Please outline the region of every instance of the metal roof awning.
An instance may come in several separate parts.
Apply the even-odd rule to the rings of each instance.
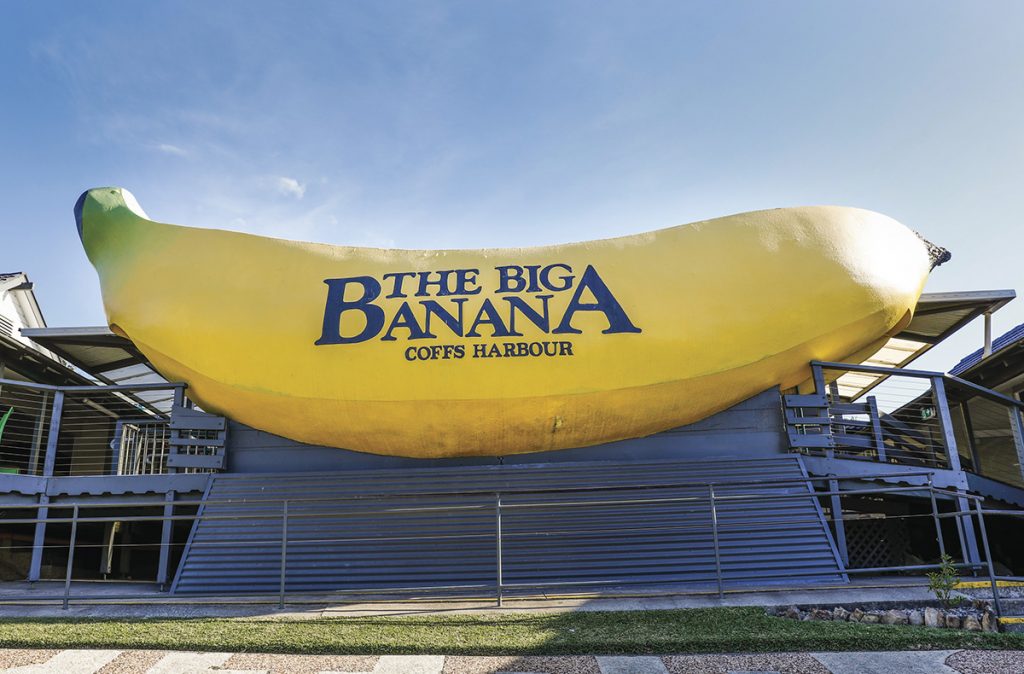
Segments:
[[[79,328],[23,328],[21,334],[53,352],[102,383],[116,385],[155,384],[168,383],[164,377],[155,371],[147,359],[130,340],[115,334],[108,327],[83,327]],[[169,412],[173,403],[173,390],[131,392],[131,396],[160,412]]]
[[[904,367],[979,316],[996,311],[1016,297],[1014,290],[994,290],[988,291],[929,293],[922,294],[916,307],[913,319],[905,329],[893,337],[878,351],[862,363],[866,365],[890,368]],[[886,379],[887,375],[848,372],[839,377],[837,381],[840,396],[848,400],[856,400]]]

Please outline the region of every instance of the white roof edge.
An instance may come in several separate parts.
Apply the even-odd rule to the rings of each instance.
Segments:
[[[21,332],[25,336],[30,338],[35,337],[88,336],[116,336],[109,327],[103,326],[90,326],[88,327],[65,327],[23,328]]]
[[[1016,291],[1012,289],[1000,289],[998,290],[962,291],[922,293],[920,297],[921,300],[941,301],[974,300],[1008,301],[1016,298]]]

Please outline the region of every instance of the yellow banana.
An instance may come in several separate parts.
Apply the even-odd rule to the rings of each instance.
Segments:
[[[382,454],[422,457],[501,455],[584,446],[650,434],[701,419],[773,386],[794,387],[809,377],[809,361],[866,355],[908,322],[937,252],[913,232],[886,216],[854,208],[810,207],[752,212],[620,238],[539,248],[417,251],[361,248],[293,242],[224,231],[189,228],[150,221],[127,190],[101,187],[84,193],[75,208],[82,243],[99,276],[108,323],[135,343],[166,378],[189,382],[189,395],[205,409],[224,414],[256,428],[304,442]]]

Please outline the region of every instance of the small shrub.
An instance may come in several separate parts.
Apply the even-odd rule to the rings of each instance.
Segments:
[[[947,610],[958,606],[963,602],[964,597],[952,594],[960,580],[960,578],[952,558],[947,554],[943,554],[940,563],[940,568],[936,571],[927,574],[929,590],[933,592],[940,603]]]

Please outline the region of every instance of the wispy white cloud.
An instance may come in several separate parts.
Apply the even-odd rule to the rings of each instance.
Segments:
[[[305,196],[306,186],[293,178],[281,176],[276,179],[276,185],[279,193],[286,196],[290,196],[301,199]]]
[[[167,143],[160,143],[155,146],[158,151],[165,154],[182,157],[186,156],[189,154],[187,150],[175,145]]]

